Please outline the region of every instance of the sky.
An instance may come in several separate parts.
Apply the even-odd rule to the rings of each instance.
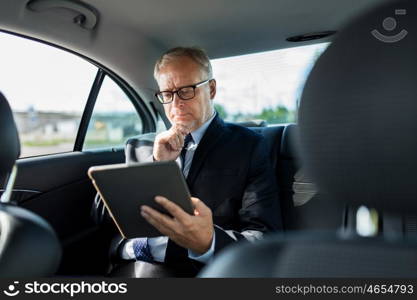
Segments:
[[[9,100],[14,111],[26,111],[32,107],[38,111],[45,111],[81,113],[87,99],[90,88],[97,71],[97,67],[79,57],[66,52],[40,43],[9,35],[4,33],[0,33],[0,47],[2,54],[0,58],[0,91],[4,93]],[[229,114],[261,112],[262,108],[282,105],[293,111],[296,105],[297,96],[311,67],[315,57],[326,48],[328,44],[316,44],[316,45],[300,47],[221,59],[212,60],[214,76],[217,81],[218,91],[215,101],[223,106]],[[109,83],[104,85],[104,89],[100,106],[101,111],[132,111],[129,102],[117,100],[121,94],[116,85]]]
[[[13,110],[20,111],[25,111],[33,105],[37,111],[69,111],[78,112],[82,111],[88,96],[88,94],[97,71],[97,67],[76,56],[56,48],[51,47],[40,43],[9,35],[4,33],[0,33],[0,47],[2,55],[0,57],[0,91],[4,93],[8,99]]]

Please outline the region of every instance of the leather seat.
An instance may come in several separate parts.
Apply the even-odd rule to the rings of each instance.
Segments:
[[[17,169],[14,163],[20,154],[20,144],[17,130],[10,107],[4,96],[0,92],[0,135],[2,142],[2,147],[0,147],[0,177],[7,177],[4,191],[1,196],[0,209],[0,277],[22,277],[49,276],[55,273],[59,265],[61,257],[61,247],[58,239],[54,231],[48,223],[39,216],[25,209],[16,206],[9,202]]]
[[[249,128],[261,134],[265,137],[271,157],[271,161],[276,174],[278,189],[284,227],[284,231],[314,230],[318,231],[329,230],[335,230],[343,228],[347,222],[346,207],[337,203],[326,203],[323,198],[321,193],[311,178],[307,173],[300,158],[298,135],[298,127],[295,123],[285,125],[275,125],[268,127],[251,127]],[[328,209],[333,211],[332,215],[325,214]]]
[[[416,94],[417,62],[414,58],[417,50],[417,37],[411,33],[417,31],[417,21],[412,14],[417,8],[414,0],[390,1],[373,9],[355,19],[343,29],[315,65],[304,87],[299,114],[299,145],[303,166],[318,188],[324,209],[317,217],[325,218],[334,214],[333,206],[357,208],[362,205],[376,209],[380,215],[406,213],[417,216],[417,191],[415,187],[417,163],[417,122],[415,116],[417,109]],[[253,244],[248,243],[235,245],[222,253],[200,273],[200,277],[303,277],[414,278],[417,267],[417,236],[398,234],[394,231],[388,236],[381,233],[382,225],[375,236],[361,237],[355,232],[338,231],[318,233],[306,230],[297,234],[275,235]],[[389,16],[395,18],[398,26],[395,31],[390,32],[384,29],[383,22]],[[395,34],[403,31],[409,32],[402,39],[400,34],[394,43]],[[380,39],[381,35],[374,35],[375,31],[391,36],[387,39]],[[399,9],[402,13],[396,14]]]

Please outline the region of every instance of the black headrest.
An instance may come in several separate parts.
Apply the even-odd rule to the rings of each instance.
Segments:
[[[391,1],[359,17],[338,34],[334,41],[316,63],[306,83],[302,97],[299,116],[300,140],[305,167],[313,177],[320,190],[328,192],[332,201],[341,201],[357,205],[363,204],[387,211],[406,211],[412,213],[417,212],[417,32],[417,0]]]
[[[20,154],[20,143],[17,130],[16,125],[14,121],[12,112],[8,103],[5,97],[0,93],[0,145],[0,175],[8,173],[11,169],[16,160]]]
[[[0,203],[0,226],[1,230],[0,247],[0,278],[9,277],[22,277],[49,276],[55,273],[60,263],[62,252],[59,240],[53,229],[44,219],[32,212],[23,208],[7,204]]]

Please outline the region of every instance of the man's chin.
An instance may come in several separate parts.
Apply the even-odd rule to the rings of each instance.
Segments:
[[[187,125],[191,124],[195,122],[196,121],[192,119],[188,116],[175,116],[173,119],[174,122],[178,124]]]
[[[174,121],[177,122],[181,122],[188,123],[194,121],[188,116],[176,116],[175,118],[174,116]]]
[[[186,128],[190,130],[188,131],[193,131],[193,130],[195,126],[196,122],[195,120],[190,120],[189,118],[183,117],[175,117],[173,121],[173,123],[174,123],[181,126]]]

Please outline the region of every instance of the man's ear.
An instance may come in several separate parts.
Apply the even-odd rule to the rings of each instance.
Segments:
[[[214,98],[216,94],[216,81],[215,79],[211,79],[209,83],[210,91],[210,99],[214,99]]]

